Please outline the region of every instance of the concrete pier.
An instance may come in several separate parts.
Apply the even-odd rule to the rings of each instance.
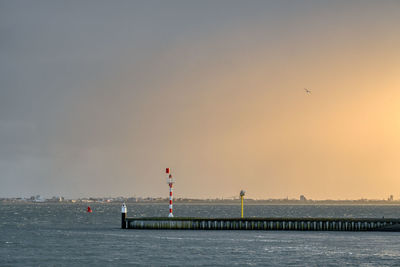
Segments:
[[[400,232],[400,219],[389,219],[384,218],[380,219],[374,218],[170,218],[148,217],[146,218],[125,218],[126,226],[127,229],[165,229],[188,230],[275,230],[298,231],[387,231]]]

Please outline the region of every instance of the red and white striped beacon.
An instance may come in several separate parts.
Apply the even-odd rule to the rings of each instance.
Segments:
[[[174,181],[171,174],[170,173],[170,168],[166,168],[166,174],[168,175],[167,182],[169,186],[169,213],[168,217],[174,217],[173,214],[173,185]]]

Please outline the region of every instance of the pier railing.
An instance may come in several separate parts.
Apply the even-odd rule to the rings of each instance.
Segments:
[[[148,217],[144,218],[125,218],[126,225],[128,229],[158,229],[201,230],[277,230],[300,231],[400,231],[400,219],[354,218],[175,218]]]

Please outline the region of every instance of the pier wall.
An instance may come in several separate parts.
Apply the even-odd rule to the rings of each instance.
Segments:
[[[126,225],[128,229],[163,229],[196,230],[276,230],[299,231],[400,231],[400,219],[368,219],[362,218],[358,219],[338,218],[126,218]]]

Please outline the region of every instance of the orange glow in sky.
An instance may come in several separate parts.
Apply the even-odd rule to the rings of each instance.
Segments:
[[[15,157],[4,154],[0,166],[3,176],[1,195],[12,195],[38,193],[71,196],[168,196],[163,169],[170,167],[176,180],[175,197],[207,198],[236,196],[241,189],[245,189],[249,198],[298,198],[300,194],[313,199],[347,199],[400,197],[400,27],[400,3],[396,1],[347,1],[317,2],[313,1],[245,3],[227,1],[226,5],[215,3],[170,4],[126,3],[110,11],[109,4],[97,5],[95,13],[85,6],[58,9],[56,4],[29,10],[9,4],[2,24],[13,34],[9,46],[2,48],[9,66],[1,94],[3,142]],[[52,25],[46,24],[47,19],[52,19]],[[18,130],[22,136],[12,134]]]

